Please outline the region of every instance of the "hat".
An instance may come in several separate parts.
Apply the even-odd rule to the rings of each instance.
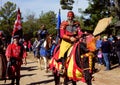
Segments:
[[[105,36],[102,38],[106,39],[109,37]]]
[[[120,35],[115,36],[118,37],[120,37]]]
[[[15,35],[14,34],[13,39],[18,38],[19,38],[19,35]]]

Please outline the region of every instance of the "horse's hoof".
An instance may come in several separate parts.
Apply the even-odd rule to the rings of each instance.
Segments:
[[[45,70],[46,73],[48,73],[48,70]]]
[[[92,77],[92,81],[95,81],[95,77],[93,75]]]

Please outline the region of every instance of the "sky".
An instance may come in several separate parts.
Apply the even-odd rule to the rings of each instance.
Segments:
[[[62,10],[60,4],[60,0],[0,0],[0,5],[3,6],[5,2],[6,3],[8,1],[15,3],[17,6],[18,7],[19,7],[22,14],[22,17],[25,18],[25,16],[29,15],[30,14],[34,14],[36,17],[37,19],[43,10],[44,13],[50,11],[54,11],[58,16],[59,9],[61,9],[61,20],[66,20],[67,17],[66,17],[68,10]],[[88,1],[86,0],[75,0],[75,2],[73,6],[73,10],[72,10],[75,14],[75,15],[79,16],[82,14],[78,13],[78,8],[82,8],[83,10],[88,7]]]

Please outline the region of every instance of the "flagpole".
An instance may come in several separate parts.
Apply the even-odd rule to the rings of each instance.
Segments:
[[[60,30],[61,18],[61,13],[59,8],[59,11],[57,19],[57,28],[56,26],[57,30],[56,43],[58,44],[60,36]]]
[[[22,29],[21,16],[20,8],[18,8],[17,12],[17,16],[15,21],[12,34],[11,42],[11,44],[13,40],[13,36],[18,35],[19,35],[21,39],[22,35]]]

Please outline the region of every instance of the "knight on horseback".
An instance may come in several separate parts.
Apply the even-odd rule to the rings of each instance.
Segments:
[[[94,52],[95,48],[95,38],[90,34],[85,32],[83,33],[80,28],[80,23],[78,21],[74,20],[74,13],[71,11],[70,10],[67,14],[67,20],[62,22],[60,26],[60,36],[61,40],[60,44],[58,44],[55,48],[53,55],[49,64],[49,68],[54,71],[53,72],[55,81],[55,85],[59,85],[60,81],[60,77],[63,77],[64,79],[64,85],[68,85],[68,82],[71,81],[73,85],[76,85],[76,82],[79,81],[86,82],[87,84],[88,85],[92,85],[91,80],[92,76],[91,74],[93,66],[93,63],[92,63],[94,55],[92,52]]]
[[[48,63],[47,60],[49,56],[49,50],[51,46],[51,42],[52,38],[51,35],[48,34],[48,30],[46,29],[45,25],[42,25],[40,30],[38,31],[38,35],[39,41],[36,47],[38,47],[40,57],[39,55],[38,59],[38,66],[41,68],[39,69],[43,69],[41,67],[41,59],[45,60],[44,61],[44,68],[47,73],[47,66],[48,68],[47,63]],[[39,65],[40,64],[40,67]]]
[[[62,69],[60,71],[61,74],[63,74],[64,64],[65,61],[64,56],[65,52],[67,52],[67,51],[73,44],[75,42],[81,37],[82,33],[81,29],[80,28],[80,23],[79,22],[74,20],[75,14],[74,16],[74,12],[70,11],[67,13],[67,20],[62,22],[60,28],[60,39],[61,37],[60,50],[59,57],[57,61],[58,62],[62,62]]]

